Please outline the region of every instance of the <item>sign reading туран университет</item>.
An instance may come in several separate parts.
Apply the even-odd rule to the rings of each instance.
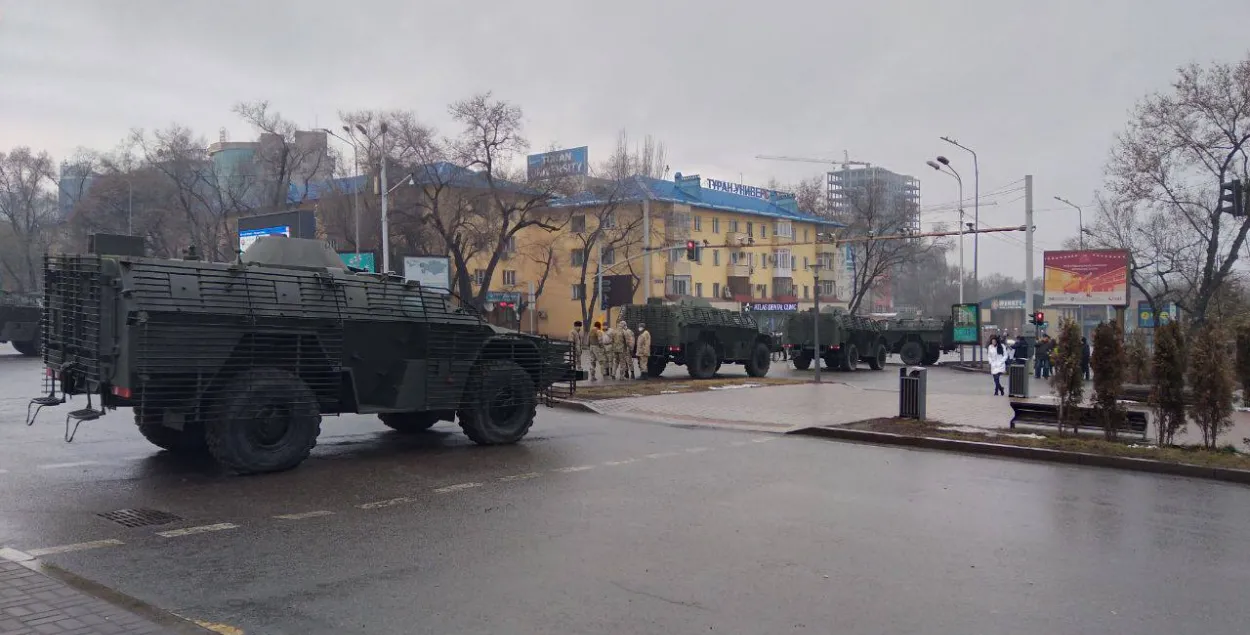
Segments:
[[[790,198],[795,198],[794,194],[773,190],[715,179],[709,178],[706,181],[706,187],[709,189],[747,196],[767,200]]]

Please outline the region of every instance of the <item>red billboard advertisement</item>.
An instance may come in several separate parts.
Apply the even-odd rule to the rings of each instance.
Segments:
[[[1129,266],[1129,253],[1123,250],[1089,250],[1085,251],[1046,251],[1043,258],[1044,276],[1044,304],[1048,306],[1101,305],[1128,306]]]

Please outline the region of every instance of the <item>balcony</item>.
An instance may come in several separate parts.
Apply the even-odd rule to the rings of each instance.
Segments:
[[[746,234],[741,232],[729,232],[725,234],[725,241],[724,245],[731,248],[735,248],[754,244],[754,240]]]
[[[731,263],[727,265],[727,277],[731,277],[748,278],[751,273],[751,266],[746,263]]]
[[[670,260],[666,261],[666,271],[667,275],[689,276],[692,270],[692,263],[684,258],[676,261]]]

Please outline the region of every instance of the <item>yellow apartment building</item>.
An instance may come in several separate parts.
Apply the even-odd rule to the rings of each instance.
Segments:
[[[486,310],[493,323],[564,338],[577,320],[607,320],[614,310],[598,310],[596,276],[601,263],[603,275],[628,275],[632,283],[631,303],[643,303],[649,298],[703,298],[716,307],[754,310],[766,324],[786,313],[812,307],[818,294],[822,304],[846,306],[847,276],[839,247],[818,241],[818,234],[831,234],[841,225],[799,211],[793,197],[766,190],[676,174],[673,180],[635,177],[618,182],[590,182],[584,193],[558,201],[553,207],[563,229],[553,232],[532,226],[518,233],[493,275]],[[689,240],[697,244],[697,258],[692,261],[686,256]],[[536,292],[532,303],[523,312],[518,305],[528,303],[531,291]],[[819,285],[812,266],[819,263]]]

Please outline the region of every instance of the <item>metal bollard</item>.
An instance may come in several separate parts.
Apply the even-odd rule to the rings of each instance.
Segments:
[[[1012,360],[1008,367],[1008,394],[1009,398],[1029,398],[1029,384],[1030,378],[1029,367],[1027,360]]]
[[[926,416],[927,388],[927,368],[909,368],[905,367],[900,369],[899,418],[925,420]]]

